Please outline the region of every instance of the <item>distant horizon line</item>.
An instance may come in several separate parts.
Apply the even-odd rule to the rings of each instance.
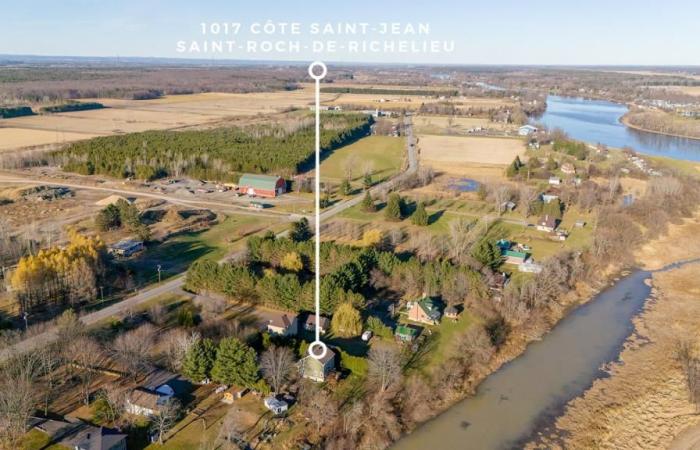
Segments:
[[[163,56],[136,56],[58,55],[0,53],[0,62],[12,62],[10,58],[19,58],[42,60],[97,60],[119,62],[157,61],[173,63],[185,63],[193,65],[246,65],[267,64],[306,65],[310,60],[278,59],[246,59],[224,58],[190,58]],[[435,67],[520,67],[577,68],[656,68],[679,69],[700,69],[700,64],[581,64],[541,63],[438,63],[416,62],[378,62],[356,61],[343,61],[323,60],[328,64],[340,66],[412,66]]]

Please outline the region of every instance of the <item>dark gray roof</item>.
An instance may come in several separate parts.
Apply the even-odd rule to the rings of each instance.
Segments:
[[[104,427],[97,427],[88,425],[80,431],[72,441],[72,445],[79,450],[108,450],[125,440],[127,436],[116,430]]]
[[[149,390],[155,391],[159,387],[172,381],[179,377],[177,375],[167,371],[163,370],[156,369],[147,375],[145,380],[141,384],[141,386]]]

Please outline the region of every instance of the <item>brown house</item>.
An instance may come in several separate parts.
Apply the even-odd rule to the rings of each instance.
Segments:
[[[559,223],[559,220],[549,215],[545,215],[538,220],[537,224],[537,228],[539,231],[552,232],[556,229]]]
[[[424,297],[423,299],[413,302],[409,306],[408,317],[411,321],[435,325],[439,323],[442,314],[436,303],[430,297]]]

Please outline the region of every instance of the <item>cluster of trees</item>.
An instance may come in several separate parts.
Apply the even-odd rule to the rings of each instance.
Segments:
[[[584,142],[576,141],[568,139],[555,139],[552,145],[552,150],[557,152],[564,153],[568,155],[572,156],[579,160],[586,160],[589,155],[589,150],[587,146]]]
[[[659,111],[638,110],[629,113],[625,116],[625,120],[631,125],[644,129],[662,133],[696,138],[700,138],[700,120],[680,116],[676,114]]]
[[[115,204],[111,204],[99,211],[95,219],[95,225],[99,231],[107,231],[117,229],[124,227],[130,232],[136,234],[141,240],[146,241],[151,238],[150,230],[146,224],[141,221],[139,210],[136,206],[123,199],[119,199]]]
[[[370,87],[366,88],[358,87],[343,87],[328,86],[320,88],[322,93],[336,93],[359,94],[393,95],[408,96],[424,96],[437,97],[442,96],[451,97],[459,94],[458,90],[414,89],[402,89],[380,88],[374,88]]]
[[[99,109],[105,108],[103,104],[96,102],[69,102],[61,104],[43,107],[41,109],[42,112],[49,113],[54,113],[71,112],[88,110]]]
[[[96,296],[98,279],[102,276],[104,269],[105,245],[99,238],[83,236],[72,229],[69,234],[69,244],[64,247],[56,246],[41,250],[35,255],[28,255],[20,258],[17,267],[11,276],[10,282],[22,311],[28,311],[38,306],[47,306],[51,304],[63,304],[68,303],[74,305],[81,302],[93,300]]]
[[[451,302],[459,303],[470,294],[481,299],[485,294],[485,284],[479,271],[495,269],[503,262],[495,242],[500,235],[499,227],[465,224],[462,228],[454,230],[454,243],[445,243],[441,250],[427,258],[420,254],[399,256],[387,248],[383,238],[371,246],[355,247],[324,241],[321,246],[321,266],[323,271],[321,285],[321,311],[326,314],[335,313],[341,305],[348,303],[358,310],[363,310],[366,296],[374,289],[389,288],[407,298],[414,298],[426,292],[432,295],[439,295]],[[297,241],[268,234],[262,237],[254,237],[248,240],[248,260],[244,263],[218,264],[212,261],[198,261],[191,266],[187,275],[187,287],[193,291],[220,293],[230,298],[296,312],[313,310],[313,247],[311,241]]]
[[[178,176],[185,175],[195,178],[225,181],[236,181],[236,173],[247,172],[291,175],[301,170],[310,163],[314,145],[314,125],[307,120],[303,120],[290,129],[280,126],[258,125],[245,128],[227,127],[208,130],[184,131],[154,131],[96,138],[71,144],[65,149],[55,152],[52,156],[65,170],[86,174],[101,174],[119,178],[134,177],[148,180],[166,176]],[[323,151],[334,149],[367,134],[372,120],[370,116],[353,114],[329,114],[323,121],[320,140]]]
[[[208,67],[191,67],[114,65],[100,67],[79,62],[64,66],[50,65],[29,61],[18,66],[12,65],[0,68],[0,100],[9,104],[20,101],[39,103],[48,101],[53,102],[84,98],[115,98],[138,99],[154,92],[164,95],[178,95],[205,92],[233,92],[242,93],[298,89],[298,81],[307,79],[308,75],[305,68],[297,67],[279,68],[273,71],[264,66]]]
[[[14,107],[0,107],[0,118],[6,119],[7,118],[11,118],[31,115],[35,115],[31,107],[27,106],[18,106]]]

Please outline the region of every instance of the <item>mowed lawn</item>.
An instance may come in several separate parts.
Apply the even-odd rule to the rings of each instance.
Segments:
[[[378,136],[369,136],[349,145],[335,150],[321,162],[321,180],[340,181],[346,177],[346,167],[352,166],[352,180],[361,181],[364,174],[365,169],[371,169],[374,182],[385,180],[399,172],[403,163],[406,140],[402,137]]]
[[[276,218],[236,215],[227,216],[219,215],[220,222],[206,231],[182,233],[158,244],[151,244],[141,256],[129,261],[129,266],[149,282],[157,280],[157,265],[161,266],[163,278],[184,272],[191,263],[201,258],[219,260],[228,254],[245,247],[245,237],[280,223]]]

